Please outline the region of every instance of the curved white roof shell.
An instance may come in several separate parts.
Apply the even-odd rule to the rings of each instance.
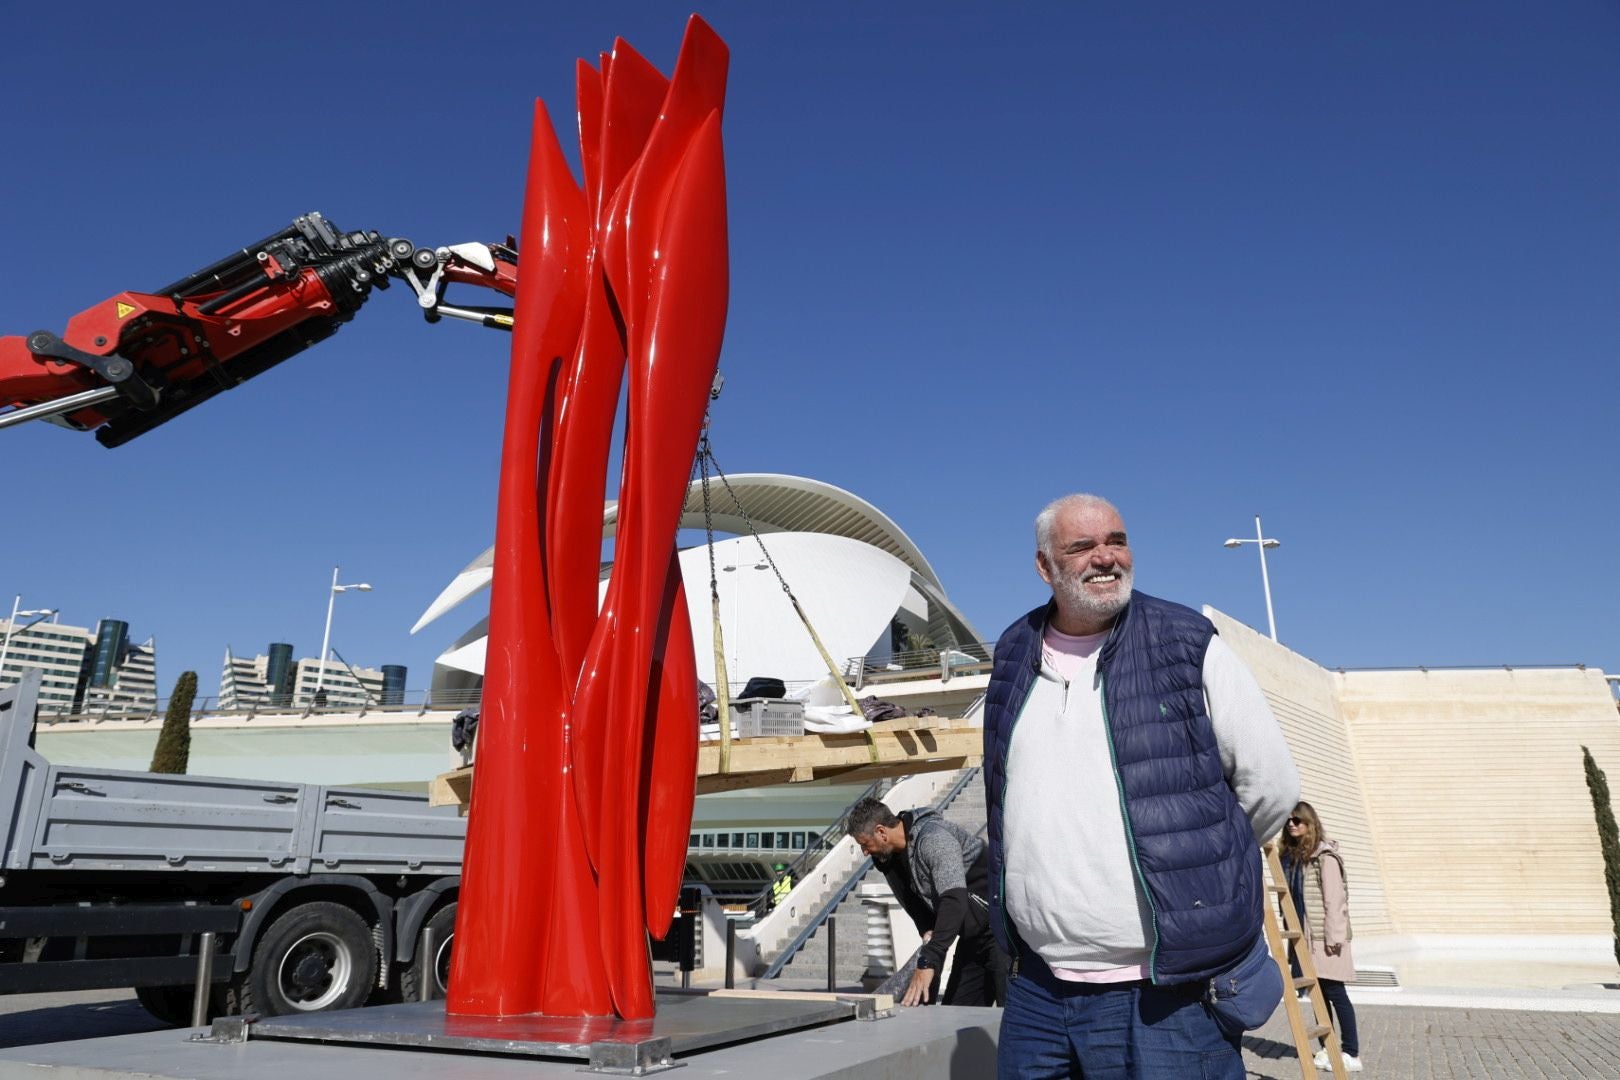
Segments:
[[[789,682],[815,681],[826,674],[824,662],[768,562],[773,559],[836,663],[883,646],[893,618],[908,613],[911,622],[944,625],[971,638],[972,629],[948,601],[931,566],[907,535],[881,511],[849,492],[815,480],[778,474],[744,474],[729,478],[730,490],[717,479],[710,482],[711,517],[717,533],[748,533],[750,521],[764,541],[747,534],[715,542],[715,554],[728,679],[739,683],[754,675],[775,676]],[[712,683],[715,676],[707,546],[699,546],[680,552],[700,677]],[[489,586],[493,573],[493,546],[467,565],[432,602],[413,628],[414,633]],[[444,667],[481,676],[484,667],[487,625],[481,624],[460,637],[436,662]],[[705,527],[701,482],[691,484],[680,525],[686,530]],[[610,502],[604,505],[604,538],[614,535],[618,507]]]
[[[771,559],[793,589],[806,616],[836,662],[864,654],[888,631],[891,618],[904,602],[911,580],[911,570],[895,556],[850,538],[806,533],[773,534],[766,543]],[[824,661],[761,550],[758,539],[741,537],[715,543],[716,585],[719,598],[728,683],[739,684],[756,675],[778,677],[789,683],[815,681],[828,675]],[[701,546],[680,552],[699,677],[713,686],[716,680],[707,548]]]
[[[715,530],[740,535],[748,534],[750,520],[758,533],[785,532],[823,533],[855,539],[894,555],[938,589],[942,583],[916,545],[892,519],[868,502],[847,491],[816,480],[783,474],[753,473],[728,476],[726,484],[715,478],[710,480],[710,500]],[[680,527],[703,530],[705,523],[701,481],[694,481],[689,487]],[[605,510],[604,536],[611,535],[617,520],[617,503],[609,502]]]
[[[710,481],[710,499],[714,528],[721,533],[747,534],[750,520],[758,533],[793,532],[821,533],[855,539],[897,557],[937,590],[944,591],[941,581],[920,550],[898,525],[873,505],[847,491],[816,480],[783,474],[751,473],[728,477],[730,490],[716,478]],[[493,545],[468,564],[423,613],[411,630],[413,634],[491,583],[493,563]],[[704,529],[705,521],[701,481],[690,484],[680,524],[682,529]],[[617,519],[617,502],[606,502],[604,509],[604,538],[614,535]]]
[[[887,633],[892,615],[906,604],[913,571],[894,556],[850,538],[806,533],[772,534],[766,552],[754,537],[731,538],[714,544],[716,590],[719,597],[728,682],[740,684],[755,675],[775,676],[789,682],[812,682],[827,675],[825,664],[771,566],[772,561],[788,582],[814,582],[814,586],[794,589],[806,616],[836,661],[864,654]],[[702,545],[679,553],[700,679],[713,685],[715,674],[708,548]],[[468,635],[438,658],[437,664],[474,674],[483,674],[487,641],[487,621],[477,636]]]

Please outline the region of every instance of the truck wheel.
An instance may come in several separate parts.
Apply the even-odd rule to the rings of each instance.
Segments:
[[[432,915],[425,925],[431,929],[434,942],[433,984],[429,991],[432,999],[443,999],[446,995],[457,905],[454,900]],[[421,957],[417,961],[401,968],[398,982],[401,999],[405,1001],[420,1001]]]
[[[189,1026],[192,1016],[193,988],[184,986],[135,987],[136,997],[144,1009],[157,1020],[173,1026]]]
[[[135,987],[137,999],[146,1011],[156,1019],[173,1026],[190,1027],[192,1020],[192,1009],[194,997],[194,985],[176,986]],[[228,1015],[230,1011],[225,984],[218,984],[213,989],[209,998],[207,1017],[209,1021],[220,1016]]]
[[[369,925],[353,910],[333,902],[312,902],[295,907],[274,921],[256,946],[240,1000],[241,1011],[275,1015],[357,1007],[364,1004],[377,980],[379,960]]]

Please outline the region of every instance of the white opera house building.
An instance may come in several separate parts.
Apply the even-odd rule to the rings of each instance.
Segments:
[[[983,639],[947,599],[942,583],[920,550],[898,525],[868,502],[835,486],[806,478],[775,474],[744,474],[711,483],[711,518],[716,534],[713,556],[725,651],[726,676],[735,694],[754,676],[780,678],[791,692],[828,677],[826,665],[782,586],[790,587],[831,656],[841,665],[864,656],[881,665],[897,654],[970,648]],[[679,552],[701,681],[715,685],[709,547],[701,541]],[[487,602],[478,619],[436,660],[433,691],[471,690],[481,685],[487,641]],[[488,549],[461,571],[426,610],[412,631],[420,630],[487,589],[492,578],[493,548]],[[680,523],[684,531],[705,529],[702,486],[693,482]],[[612,538],[617,520],[616,503],[605,505],[603,539]],[[609,566],[603,565],[601,584],[605,587]]]
[[[754,677],[781,679],[788,691],[832,703],[826,664],[782,585],[789,586],[831,657],[855,683],[869,666],[880,671],[900,661],[950,665],[952,656],[970,662],[984,659],[981,635],[947,599],[943,585],[917,545],[881,510],[846,490],[808,478],[776,474],[742,474],[710,482],[710,517],[715,533],[713,560],[729,685],[734,696]],[[718,895],[747,896],[768,885],[776,862],[799,852],[861,793],[865,785],[811,783],[702,796],[695,809],[688,876],[703,879]],[[432,690],[435,700],[473,699],[482,682],[488,634],[487,597],[495,554],[490,547],[463,569],[424,612],[413,633],[480,599],[475,615],[462,614],[466,628],[437,659]],[[715,685],[710,567],[701,483],[693,482],[683,512],[681,562],[700,680]],[[859,691],[959,714],[981,697],[988,676],[978,670],[972,676],[868,687]],[[612,538],[617,520],[617,506],[605,505],[603,537]],[[602,566],[604,590],[609,566]]]

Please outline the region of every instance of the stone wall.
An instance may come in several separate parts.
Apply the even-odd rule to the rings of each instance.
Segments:
[[[1333,675],[1319,665],[1207,605],[1203,612],[1214,621],[1223,640],[1246,662],[1262,687],[1290,745],[1301,775],[1302,797],[1316,808],[1330,837],[1339,841],[1350,885],[1352,925],[1357,934],[1395,932],[1394,921],[1387,898],[1379,839],[1357,766],[1358,758],[1351,734],[1340,714]]]
[[[1340,841],[1351,886],[1352,923],[1360,935],[1509,937],[1531,935],[1581,936],[1599,942],[1613,932],[1593,810],[1582,767],[1581,745],[1588,745],[1620,800],[1620,717],[1602,671],[1585,669],[1405,670],[1332,672],[1208,606],[1203,611],[1258,678],[1288,739],[1302,776],[1303,797],[1318,809],[1329,835]]]
[[[1355,740],[1365,795],[1379,826],[1384,870],[1399,931],[1409,934],[1607,934],[1612,930],[1594,815],[1583,772],[1581,746],[1586,744],[1610,778],[1611,790],[1620,791],[1620,719],[1601,672],[1575,669],[1360,671],[1335,675],[1340,707]]]

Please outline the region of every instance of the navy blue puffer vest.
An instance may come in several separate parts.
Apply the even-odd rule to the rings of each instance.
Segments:
[[[1202,690],[1202,665],[1215,628],[1205,617],[1188,608],[1133,591],[1131,602],[1118,618],[1098,658],[1105,712],[1135,865],[1155,916],[1151,976],[1158,985],[1204,980],[1239,959],[1261,929],[1263,885],[1259,851],[1249,823],[1226,780]],[[997,645],[985,713],[985,766],[991,882],[991,924],[999,943],[1011,955],[1018,955],[1017,937],[1004,908],[1005,856],[1002,821],[1009,746],[1017,720],[1040,669],[1042,637],[1051,605],[1031,610],[1003,633]],[[1050,813],[1065,813],[1063,801],[1054,793]]]

